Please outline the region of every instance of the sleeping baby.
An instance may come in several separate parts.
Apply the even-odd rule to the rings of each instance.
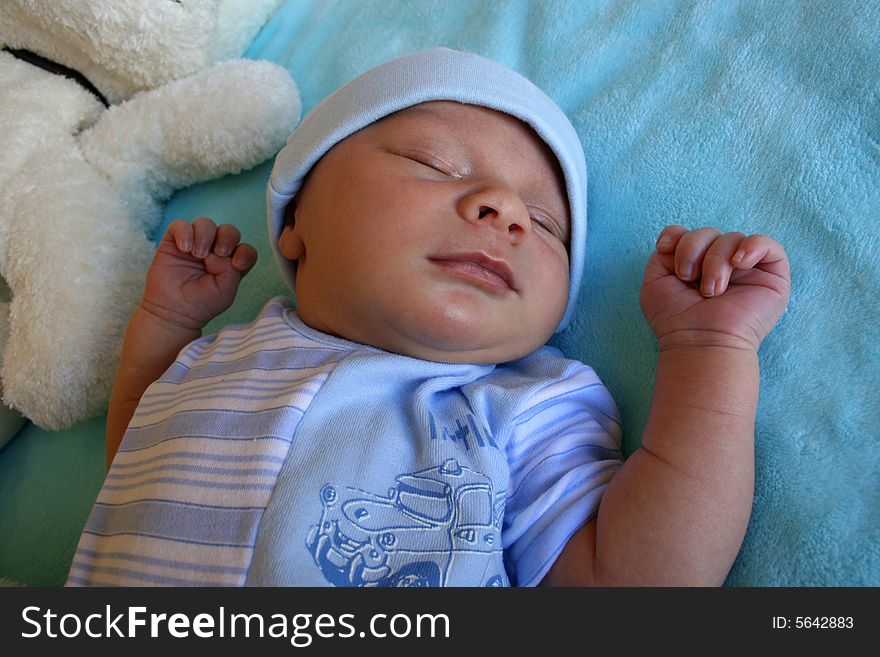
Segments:
[[[612,397],[591,368],[544,344],[569,322],[581,284],[586,238],[586,172],[582,146],[566,115],[541,91],[520,75],[482,56],[437,48],[385,63],[339,89],[310,112],[277,157],[268,190],[270,243],[297,303],[272,298],[254,321],[202,337],[201,328],[231,305],[241,278],[258,257],[234,227],[203,219],[172,222],[156,251],[141,300],[129,323],[107,419],[108,475],[82,535],[69,573],[68,585],[496,586],[569,585],[717,585],[722,583],[741,545],[751,510],[759,345],[786,309],[790,282],[787,254],[772,237],[670,226],[663,230],[647,263],[640,305],[660,344],[652,406],[640,447],[624,462],[620,449],[620,422]]]

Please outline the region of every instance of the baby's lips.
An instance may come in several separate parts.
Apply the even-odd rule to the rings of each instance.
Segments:
[[[505,291],[516,290],[514,275],[512,269],[504,260],[491,257],[482,253],[455,253],[432,258],[429,260],[454,273],[486,283],[490,287]]]

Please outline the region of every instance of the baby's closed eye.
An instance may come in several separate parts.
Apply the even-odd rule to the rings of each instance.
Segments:
[[[555,217],[546,211],[539,207],[531,206],[527,206],[530,218],[534,226],[564,243],[567,243],[567,231]]]
[[[400,156],[432,169],[446,176],[454,178],[460,178],[467,175],[465,167],[455,165],[446,159],[440,157],[430,152],[418,150],[401,150],[395,153]]]

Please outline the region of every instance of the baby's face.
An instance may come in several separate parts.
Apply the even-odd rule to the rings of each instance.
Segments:
[[[298,261],[296,279],[297,312],[305,323],[321,331],[405,355],[442,362],[500,363],[526,356],[545,343],[560,322],[567,303],[569,214],[562,174],[552,153],[530,128],[510,116],[480,107],[450,102],[431,102],[412,107],[371,125],[337,144],[315,165],[296,200],[293,225],[287,224],[278,243],[283,256]]]

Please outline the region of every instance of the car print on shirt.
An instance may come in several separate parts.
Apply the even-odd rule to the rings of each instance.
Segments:
[[[461,465],[454,459],[448,459],[442,465],[398,476],[386,497],[349,487],[341,488],[328,483],[320,491],[323,508],[320,522],[311,528],[305,544],[327,580],[335,586],[378,586],[409,587],[447,586],[504,586],[509,584],[502,567],[501,523],[506,492],[494,494],[492,481],[484,475]]]

